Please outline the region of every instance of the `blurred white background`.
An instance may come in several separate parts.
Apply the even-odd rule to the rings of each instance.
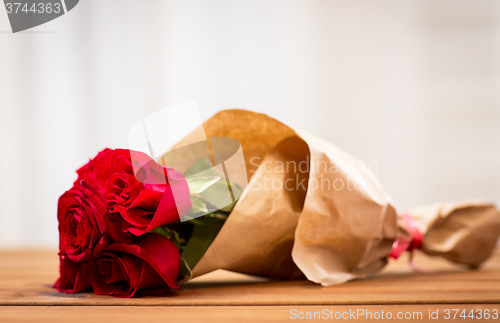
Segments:
[[[127,130],[139,119],[164,107],[190,99],[196,99],[204,120],[224,108],[238,107],[266,113],[325,138],[364,161],[378,162],[378,175],[400,209],[437,201],[479,198],[500,203],[500,19],[500,1],[490,0],[356,0],[296,1],[292,0],[232,1],[196,1],[82,0],[73,10],[58,19],[25,32],[11,34],[5,8],[0,11],[0,247],[56,247],[58,242],[56,211],[57,199],[75,180],[75,170],[105,147],[127,147]]]

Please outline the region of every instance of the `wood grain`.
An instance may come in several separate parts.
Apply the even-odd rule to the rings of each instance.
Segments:
[[[434,322],[457,322],[498,321],[493,319],[483,320],[458,317],[463,310],[468,315],[472,309],[475,313],[487,310],[491,313],[493,309],[500,310],[500,305],[469,305],[413,305],[391,306],[378,305],[352,306],[269,306],[179,306],[152,307],[148,306],[130,306],[126,307],[118,306],[77,306],[33,307],[8,306],[0,307],[0,321],[5,322],[77,322],[81,321],[90,322],[105,322],[110,323],[121,322],[181,322],[185,323],[196,322],[261,322],[308,321],[307,314],[316,315],[316,320],[333,321],[337,314],[337,320],[348,321],[350,314],[359,314],[349,319],[358,322],[380,322],[384,319],[389,320],[389,315],[392,320],[405,315],[409,318],[401,321],[408,322],[428,322],[429,312],[438,313],[438,319]],[[450,319],[444,320],[447,309],[451,310]],[[454,308],[460,311],[453,320]],[[379,319],[376,319],[375,311],[379,313]],[[305,318],[299,320],[299,315]],[[343,314],[344,319],[340,319]],[[324,316],[319,319],[320,315]]]
[[[434,273],[424,274],[412,272],[408,267],[405,259],[393,262],[379,275],[370,279],[353,281],[340,285],[328,287],[322,287],[307,281],[273,281],[222,271],[215,272],[201,277],[182,285],[180,289],[162,297],[150,297],[127,299],[121,299],[105,296],[98,296],[91,293],[71,294],[59,293],[51,287],[58,275],[58,260],[56,251],[32,251],[13,250],[0,252],[0,305],[6,306],[19,305],[70,306],[68,305],[87,306],[210,306],[303,305],[357,305],[436,304],[483,304],[500,303],[500,253],[496,253],[480,270],[468,271],[439,259],[428,258],[418,253],[415,262]]]

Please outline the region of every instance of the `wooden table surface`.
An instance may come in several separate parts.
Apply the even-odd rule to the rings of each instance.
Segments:
[[[56,251],[16,250],[0,251],[0,322],[62,322],[91,321],[122,322],[127,321],[146,322],[274,322],[306,319],[308,315],[323,315],[322,319],[347,318],[353,319],[353,311],[359,314],[357,321],[370,321],[369,311],[375,321],[374,313],[391,312],[392,319],[396,319],[397,313],[422,313],[423,318],[414,317],[406,321],[427,321],[429,313],[438,313],[439,319],[433,322],[445,320],[445,314],[451,311],[451,318],[445,321],[478,322],[477,318],[458,316],[463,313],[482,313],[487,310],[491,313],[488,321],[495,321],[493,313],[500,310],[500,252],[496,252],[479,270],[470,271],[437,258],[430,258],[418,253],[415,258],[418,265],[429,272],[424,274],[413,272],[408,266],[406,257],[392,262],[382,273],[369,279],[354,281],[330,287],[323,287],[307,281],[274,281],[223,271],[211,273],[184,284],[169,296],[120,299],[107,296],[97,296],[90,293],[72,294],[63,294],[50,287],[58,277],[58,259]],[[452,319],[454,312],[459,314]]]

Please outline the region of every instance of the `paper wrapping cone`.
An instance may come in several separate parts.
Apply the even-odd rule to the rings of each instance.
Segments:
[[[374,175],[351,156],[331,144],[304,132],[285,125],[265,115],[242,110],[226,110],[215,115],[203,125],[208,137],[231,137],[240,141],[246,163],[249,183],[225,224],[205,254],[192,271],[195,277],[218,269],[222,269],[254,275],[284,279],[305,278],[326,286],[377,273],[386,265],[388,256],[397,237],[408,234],[389,197]],[[500,231],[500,213],[494,205],[482,203],[456,204],[451,203],[418,209],[410,212],[417,220],[424,235],[423,252],[442,256],[452,261],[475,266],[485,260],[495,247]]]

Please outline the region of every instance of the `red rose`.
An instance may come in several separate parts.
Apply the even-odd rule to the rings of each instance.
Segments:
[[[117,297],[131,297],[138,292],[153,289],[179,288],[176,284],[177,276],[180,263],[180,255],[178,250],[172,242],[161,235],[154,233],[150,233],[138,238],[136,244],[130,245],[119,243],[114,243],[104,250],[94,262],[90,264],[89,277],[89,282],[93,288],[96,294],[105,295],[111,295]]]
[[[106,200],[101,192],[83,180],[81,184],[75,184],[72,189],[66,192],[59,198],[58,207],[58,211],[60,250],[62,253],[66,254],[69,259],[75,262],[85,261],[94,258],[107,244],[105,235],[107,231],[106,221],[105,217],[107,213]]]
[[[59,256],[60,260],[60,277],[54,285],[54,286],[59,292],[70,293],[76,293],[85,291],[91,287],[87,282],[86,275],[87,263],[77,263],[73,262],[65,255],[62,254]]]
[[[173,169],[161,166],[144,153],[122,149],[111,150],[107,149],[101,152],[85,166],[78,170],[79,178],[94,183],[105,195],[108,201],[108,207],[111,213],[119,214],[122,221],[122,230],[127,231],[135,235],[140,235],[162,225],[175,222],[188,213],[192,205],[187,184],[182,174]]]
[[[105,156],[107,155],[109,156],[108,152],[112,150],[107,148],[99,152],[97,156],[79,169],[77,170],[78,178],[74,183],[77,184],[84,180],[91,185],[98,187],[100,186],[96,184],[96,180],[94,172],[94,164],[101,165],[106,164],[105,160],[106,160]]]

